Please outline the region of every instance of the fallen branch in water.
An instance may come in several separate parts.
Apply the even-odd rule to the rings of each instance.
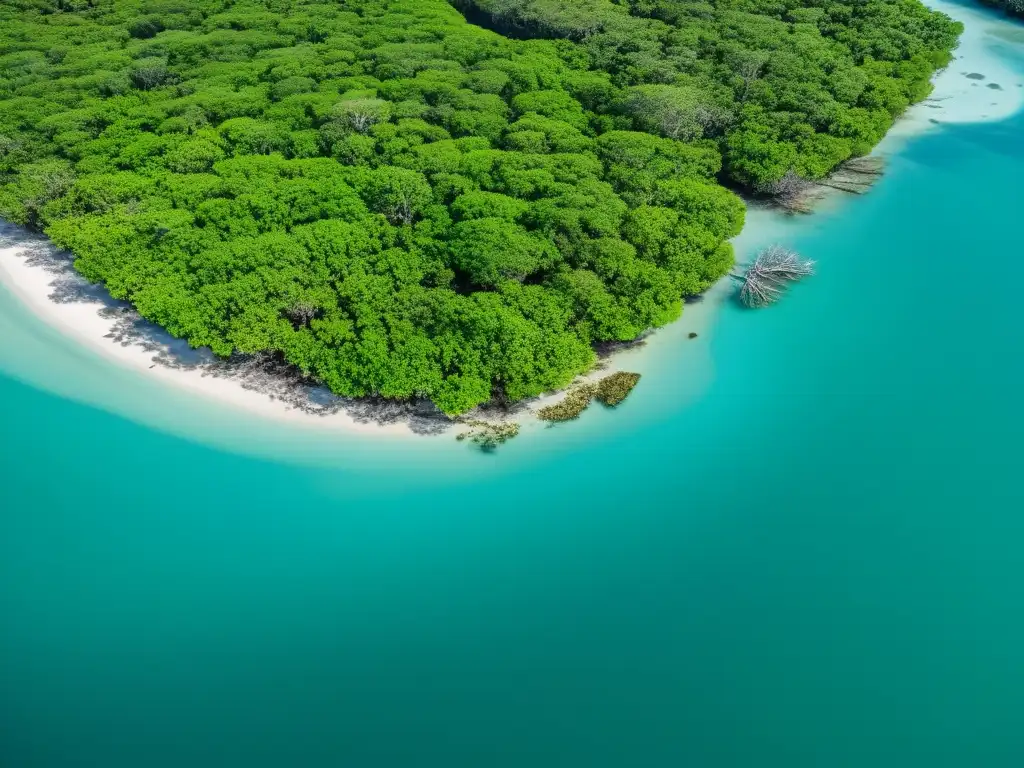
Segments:
[[[801,177],[791,169],[779,180],[765,184],[758,188],[758,193],[770,199],[771,203],[791,213],[810,213],[816,204],[826,193],[829,188],[853,194],[864,194],[883,175],[885,162],[878,154],[849,159],[842,163],[825,178],[814,181]]]
[[[752,308],[764,307],[777,301],[784,293],[789,284],[814,273],[815,262],[801,257],[796,252],[777,245],[773,245],[761,251],[743,275],[732,275],[742,280],[739,296],[741,302],[746,306]]]

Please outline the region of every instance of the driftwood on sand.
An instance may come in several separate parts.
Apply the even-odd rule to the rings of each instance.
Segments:
[[[801,257],[796,252],[777,245],[773,245],[761,251],[742,275],[732,275],[742,281],[739,293],[739,300],[746,306],[752,308],[764,307],[775,302],[783,295],[789,284],[814,273],[815,262]]]

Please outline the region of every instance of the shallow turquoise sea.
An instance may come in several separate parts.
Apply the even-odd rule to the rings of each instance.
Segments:
[[[1022,199],[1024,115],[1003,123],[950,126],[911,141],[873,192],[772,233],[819,262],[819,273],[773,309],[749,313],[729,304],[697,341],[664,344],[635,395],[616,412],[593,410],[577,423],[523,436],[490,456],[446,438],[395,442],[309,432],[230,415],[109,364],[42,325],[5,292],[0,295],[0,763],[11,768],[215,766],[491,767],[568,766],[1002,767],[1024,765],[1024,359]]]

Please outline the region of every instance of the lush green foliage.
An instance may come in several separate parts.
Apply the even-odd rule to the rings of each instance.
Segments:
[[[730,237],[742,226],[743,205],[719,180],[755,188],[792,170],[813,177],[872,147],[907,103],[926,95],[931,71],[947,61],[958,27],[912,0],[720,0],[694,3],[675,0],[468,0],[460,6],[473,20],[506,30],[511,37],[472,25],[446,0],[10,0],[0,5],[0,216],[46,231],[75,254],[80,271],[193,345],[208,345],[220,354],[271,350],[343,395],[429,398],[453,414],[497,396],[518,399],[563,386],[592,364],[594,341],[626,340],[678,316],[682,297],[701,292],[731,267]]]
[[[548,37],[577,41],[591,67],[609,73],[611,87],[599,105],[632,117],[633,127],[677,139],[718,138],[723,148],[726,175],[737,184],[757,188],[781,178],[790,168],[806,178],[820,178],[848,157],[866,154],[908,105],[927,96],[931,72],[948,63],[960,25],[912,0],[714,0],[710,2],[652,0],[456,0],[470,15],[510,34]]]

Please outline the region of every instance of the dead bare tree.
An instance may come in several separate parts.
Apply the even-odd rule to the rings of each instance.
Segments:
[[[789,284],[814,273],[815,262],[801,257],[796,252],[778,245],[773,245],[761,251],[743,275],[732,275],[742,281],[739,294],[740,301],[747,307],[758,308],[774,303],[783,295]]]
[[[741,79],[743,86],[740,95],[739,101],[742,103],[746,101],[749,95],[750,88],[754,82],[761,78],[765,68],[767,61],[763,56],[754,56],[747,59],[741,63],[737,70],[738,75]]]
[[[347,125],[360,134],[365,134],[375,124],[386,121],[390,115],[390,104],[383,100],[375,98],[360,98],[340,102],[333,107],[333,117],[342,123]]]
[[[5,158],[7,155],[12,154],[20,147],[19,143],[14,139],[0,133],[0,159]]]
[[[705,126],[702,121],[712,126],[719,117],[699,100],[699,95],[689,88],[669,85],[645,85],[631,88],[626,98],[626,110],[650,132],[657,132],[668,138],[687,141],[704,136]]]
[[[885,160],[877,154],[850,159],[842,163],[825,178],[813,181],[801,177],[791,169],[779,180],[761,185],[756,189],[759,194],[771,199],[772,203],[791,213],[809,213],[817,202],[832,189],[852,194],[864,194],[880,179],[884,172]]]
[[[398,224],[411,225],[415,216],[413,202],[409,196],[403,192],[398,194],[386,214],[389,221],[393,224],[398,225]]]
[[[807,213],[811,211],[814,203],[821,195],[821,190],[815,183],[801,177],[791,169],[780,179],[761,186],[759,190],[762,194],[771,198],[772,202],[787,211],[794,213]]]
[[[300,301],[285,310],[284,314],[297,330],[302,327],[308,327],[311,321],[319,316],[320,310],[315,306],[308,302]]]
[[[725,130],[734,120],[733,114],[717,105],[705,104],[698,104],[694,109],[694,119],[700,127],[704,137],[710,138],[721,136]]]

